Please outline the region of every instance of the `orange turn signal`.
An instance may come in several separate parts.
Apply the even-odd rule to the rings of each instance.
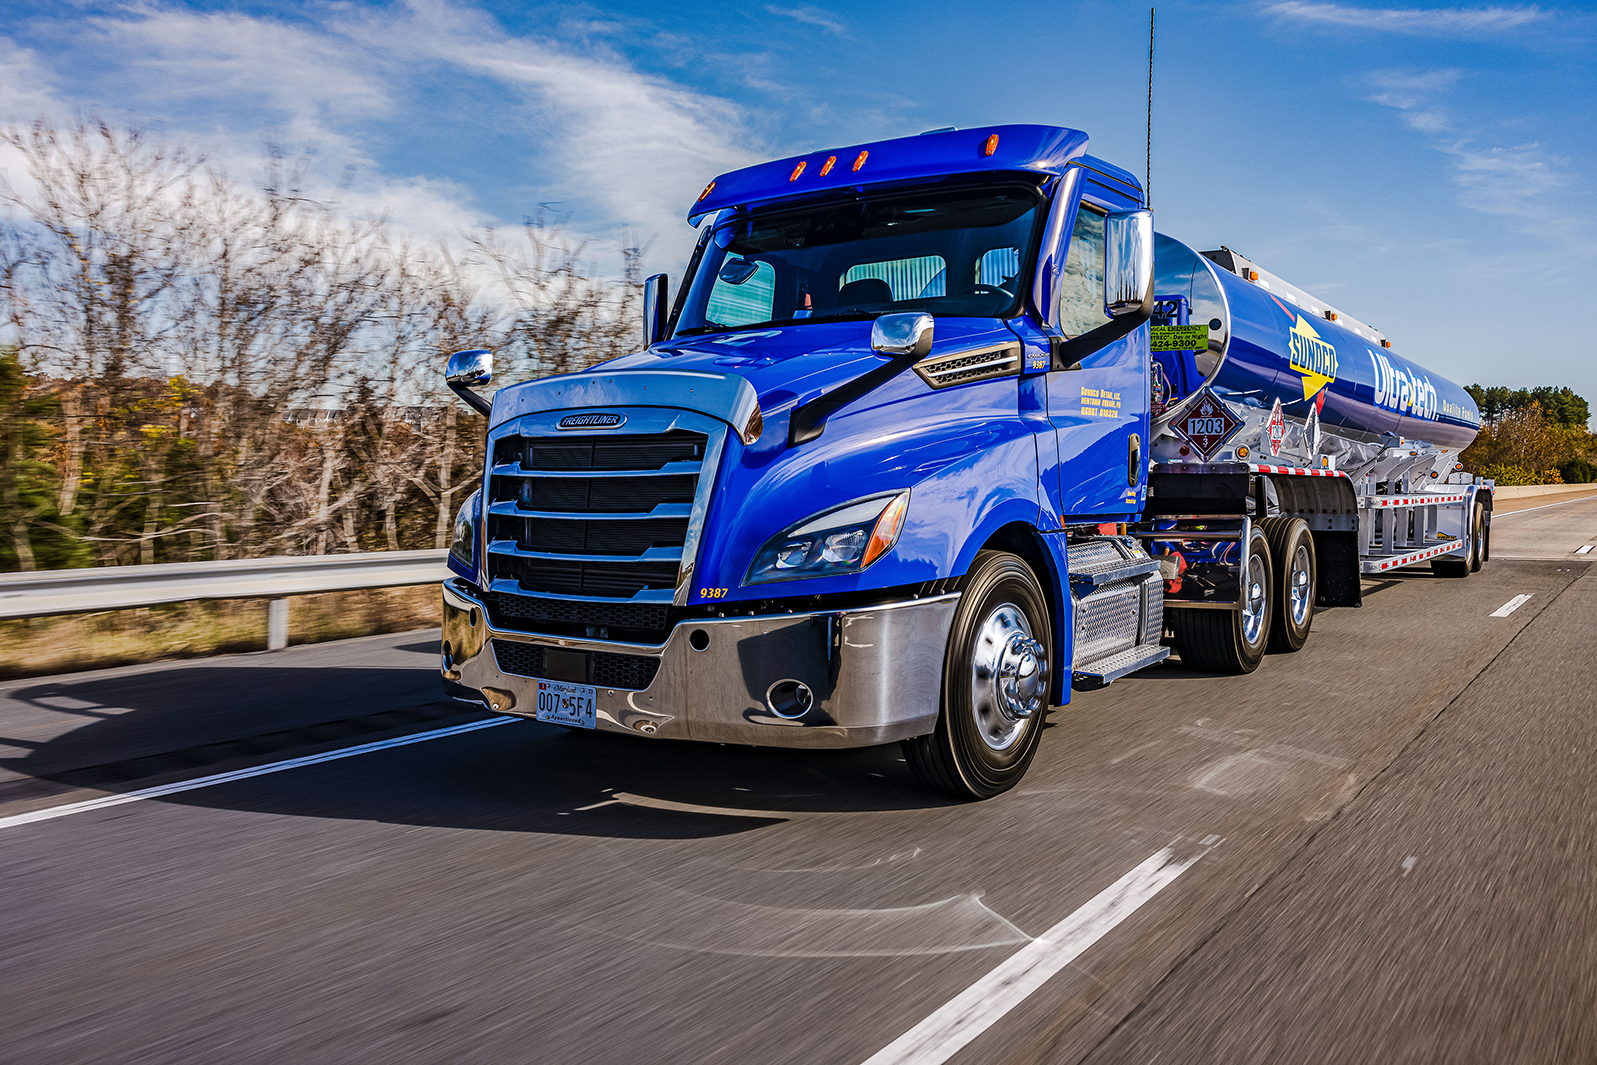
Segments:
[[[884,510],[876,522],[862,558],[861,568],[867,567],[893,547],[897,540],[902,529],[910,493],[906,491],[895,498]]]

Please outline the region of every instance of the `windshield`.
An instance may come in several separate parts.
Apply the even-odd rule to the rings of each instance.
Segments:
[[[925,311],[938,316],[1008,316],[1017,310],[1045,211],[1040,193],[1033,186],[1017,185],[992,188],[904,192],[797,210],[737,216],[715,227],[701,257],[674,334],[688,336],[773,324],[872,317],[895,311]]]

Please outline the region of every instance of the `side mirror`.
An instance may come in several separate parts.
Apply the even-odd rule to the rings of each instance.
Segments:
[[[491,402],[471,390],[472,386],[485,385],[491,381],[493,357],[491,351],[486,349],[471,349],[453,353],[449,358],[445,373],[446,383],[451,390],[476,411],[486,417],[491,409]]]
[[[915,362],[929,354],[932,345],[934,321],[930,314],[907,312],[882,315],[874,320],[871,333],[871,347],[875,351],[894,356],[912,356]]]
[[[1152,297],[1154,230],[1151,210],[1111,212],[1105,221],[1105,311],[1110,318],[1117,319],[1145,312],[1145,304]]]
[[[668,276],[662,273],[650,276],[644,282],[643,302],[645,323],[644,332],[645,346],[650,346],[664,339],[668,309]]]

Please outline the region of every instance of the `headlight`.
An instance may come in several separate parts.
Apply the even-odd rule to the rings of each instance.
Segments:
[[[474,566],[476,561],[476,533],[480,501],[480,489],[472,493],[462,504],[455,518],[450,553],[456,559],[468,567]]]
[[[883,495],[849,503],[809,518],[769,539],[756,555],[744,583],[751,584],[854,573],[865,569],[894,546],[902,528],[910,493],[905,491],[895,495]]]

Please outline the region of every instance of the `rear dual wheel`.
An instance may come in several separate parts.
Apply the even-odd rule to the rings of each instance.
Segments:
[[[1175,637],[1176,650],[1185,666],[1201,671],[1234,674],[1249,674],[1259,666],[1270,640],[1272,623],[1276,610],[1271,553],[1265,533],[1259,525],[1253,525],[1245,544],[1239,577],[1240,609],[1219,609],[1171,608],[1165,613]]]
[[[929,788],[964,799],[986,799],[1010,789],[1022,778],[1037,749],[1048,704],[1052,640],[1051,619],[1044,593],[1030,569],[1020,557],[1003,551],[980,551],[962,585],[963,592],[953,620],[944,661],[941,713],[934,733],[904,741],[905,760],[916,777]]]

